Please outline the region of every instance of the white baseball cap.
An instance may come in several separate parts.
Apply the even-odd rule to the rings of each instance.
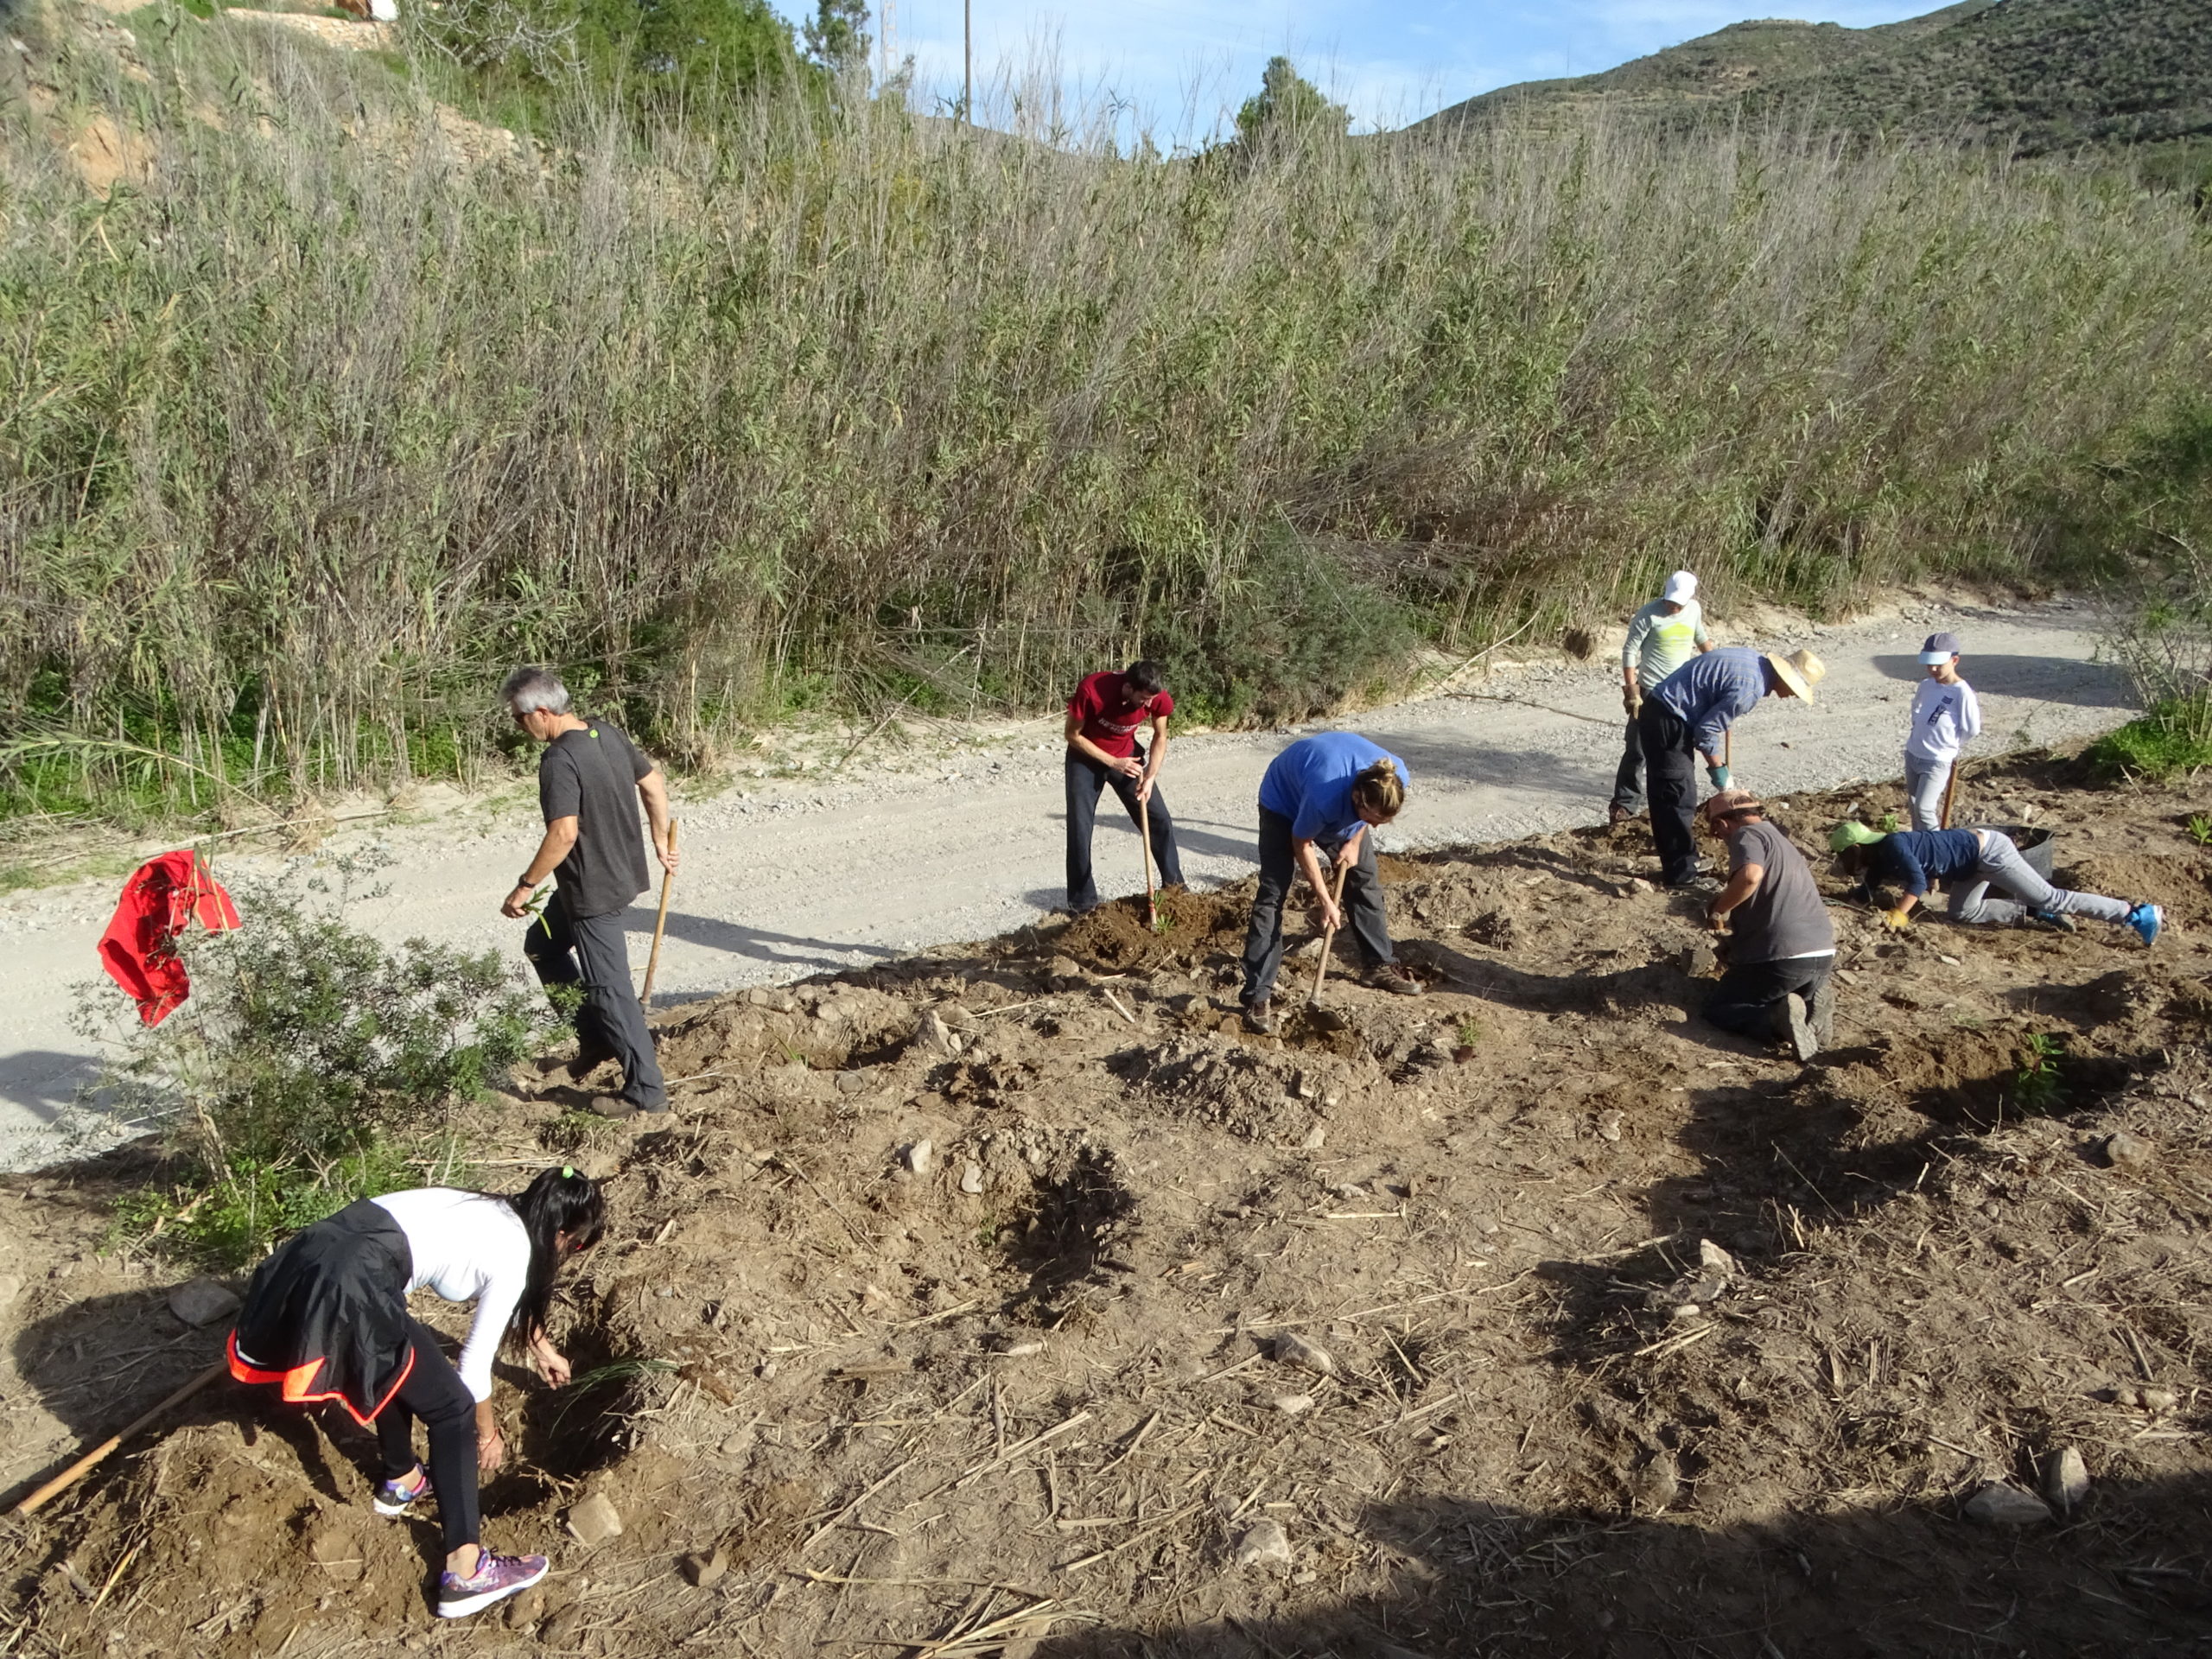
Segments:
[[[1686,570],[1678,570],[1669,578],[1662,591],[1662,600],[1671,603],[1686,603],[1694,598],[1699,581],[1694,574]]]

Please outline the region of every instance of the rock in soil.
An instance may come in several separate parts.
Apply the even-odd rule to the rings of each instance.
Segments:
[[[725,1551],[718,1545],[705,1552],[696,1553],[684,1558],[683,1567],[684,1574],[695,1586],[709,1589],[727,1574],[728,1564]]]
[[[1680,1494],[1679,1471],[1672,1455],[1662,1451],[1655,1452],[1631,1475],[1628,1489],[1637,1509],[1654,1512],[1668,1509]]]
[[[966,1165],[959,1181],[961,1192],[972,1196],[982,1193],[984,1184],[983,1170],[979,1163],[969,1161]]]
[[[182,1323],[198,1329],[234,1314],[241,1306],[239,1298],[227,1287],[212,1280],[198,1279],[176,1287],[168,1294],[168,1305],[172,1313]]]
[[[1982,1487],[1964,1506],[1967,1517],[1980,1524],[1998,1529],[2019,1529],[2047,1523],[2053,1518],[2050,1509],[2039,1497],[2003,1483],[1993,1482]]]
[[[1273,1519],[1261,1519],[1244,1531],[1236,1540],[1233,1552],[1234,1562],[1239,1568],[1287,1569],[1294,1563],[1294,1551],[1283,1528]]]
[[[2070,1512],[2085,1502],[2091,1484],[2084,1460],[2077,1448],[2068,1446],[2048,1458],[2044,1472],[2044,1494],[2052,1507],[2062,1512]]]
[[[569,1605],[555,1613],[544,1622],[538,1633],[540,1642],[546,1648],[557,1651],[573,1650],[579,1646],[586,1618],[585,1609],[581,1605]]]
[[[1313,1396],[1306,1394],[1288,1394],[1274,1396],[1272,1402],[1274,1409],[1287,1415],[1300,1415],[1310,1411],[1314,1404]]]
[[[2103,1160],[2110,1167],[2130,1169],[2145,1169],[2156,1161],[2155,1150],[2148,1141],[2126,1131],[2117,1131],[2105,1137],[2099,1148]]]
[[[620,1515],[610,1500],[602,1493],[592,1493],[571,1508],[567,1522],[569,1531],[588,1548],[592,1548],[621,1534],[624,1529]]]
[[[1274,1340],[1274,1357],[1278,1362],[1301,1367],[1324,1376],[1334,1376],[1337,1368],[1335,1361],[1327,1351],[1294,1332],[1285,1332]]]
[[[925,1137],[913,1142],[906,1148],[902,1155],[904,1165],[909,1172],[918,1177],[926,1175],[931,1166],[934,1149],[932,1141]]]

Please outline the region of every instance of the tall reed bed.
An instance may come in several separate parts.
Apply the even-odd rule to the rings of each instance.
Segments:
[[[806,702],[964,709],[1044,706],[1082,670],[1141,651],[1166,658],[1198,709],[1218,719],[1301,712],[1385,684],[1423,641],[1444,648],[1619,611],[1677,563],[1701,569],[1719,599],[1765,594],[1821,607],[1901,577],[2048,572],[2054,492],[2202,375],[2212,337],[2212,258],[2186,208],[2094,177],[1761,130],[1669,143],[1611,130],[1500,130],[1461,144],[1314,138],[1188,161],[961,128],[881,106],[766,98],[677,129],[579,117],[516,155],[458,158],[450,121],[386,69],[181,14],[148,80],[80,72],[75,97],[153,141],[152,177],[97,201],[24,130],[0,156],[0,716],[18,731],[129,742],[177,757],[165,787],[320,791],[412,772],[464,771],[498,739],[490,693],[512,661],[554,661],[677,758],[701,763],[748,725]],[[83,747],[15,754],[17,804],[143,763]]]

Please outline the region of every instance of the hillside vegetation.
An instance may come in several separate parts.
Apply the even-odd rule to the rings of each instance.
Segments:
[[[2090,145],[2166,144],[2212,138],[2212,0],[1968,0],[1916,19],[1865,29],[1775,20],[1742,22],[1599,74],[1502,88],[1445,111],[1422,125],[1446,130],[1513,112],[1523,118],[1599,102],[1621,112],[1680,119],[1692,115],[1786,113],[1808,123],[1847,130],[2003,142],[2030,156]]]
[[[1141,650],[1167,658],[1192,710],[1216,720],[1297,714],[1391,683],[1422,644],[1459,652],[1514,630],[1616,614],[1678,563],[1700,568],[1721,605],[1756,593],[1826,607],[1898,579],[1975,575],[2044,580],[2139,540],[2175,509],[2156,457],[2193,453],[2212,307],[2205,232],[2183,204],[2086,175],[2016,173],[1976,156],[1834,147],[1755,127],[1668,145],[1609,124],[1496,124],[1458,147],[1369,145],[1300,126],[1197,162],[1121,158],[1057,132],[983,136],[877,105],[760,96],[682,128],[585,113],[536,143],[469,144],[404,74],[232,21],[141,12],[126,55],[34,38],[41,99],[13,105],[0,171],[0,600],[17,622],[0,639],[0,759],[14,810],[199,806],[239,789],[304,796],[404,775],[463,775],[504,741],[492,690],[513,660],[552,660],[679,762],[709,766],[757,722],[809,704],[957,710],[1049,707],[1080,671]],[[103,199],[86,190],[56,143],[103,121],[149,156]]]

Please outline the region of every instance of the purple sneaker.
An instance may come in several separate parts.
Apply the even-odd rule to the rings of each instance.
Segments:
[[[413,1473],[420,1482],[410,1490],[404,1480],[386,1480],[377,1488],[372,1502],[376,1514],[389,1517],[401,1517],[409,1514],[413,1503],[433,1494],[433,1486],[426,1470],[418,1465]]]
[[[464,1579],[448,1570],[442,1574],[436,1613],[442,1618],[464,1618],[538,1583],[549,1571],[549,1560],[543,1555],[503,1556],[481,1548],[476,1573]]]

